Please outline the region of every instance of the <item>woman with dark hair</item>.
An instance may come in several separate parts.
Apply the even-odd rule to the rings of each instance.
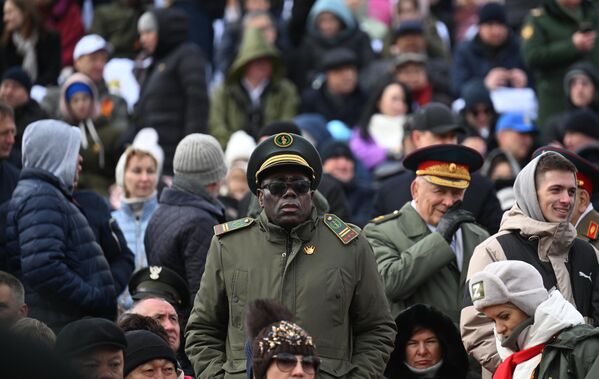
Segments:
[[[320,362],[312,338],[301,327],[291,321],[293,317],[290,311],[284,306],[272,300],[264,300],[258,299],[249,305],[246,317],[246,327],[251,343],[251,367],[254,379],[272,379],[293,377],[314,379],[316,376]]]
[[[366,106],[358,127],[354,129],[349,144],[354,154],[368,169],[373,170],[390,156],[399,156],[402,152],[402,141],[404,133],[404,124],[406,120],[406,116],[412,112],[412,100],[410,92],[405,84],[391,77],[384,77],[376,86]]]
[[[385,372],[385,377],[389,379],[410,379],[414,378],[459,379],[465,378],[468,371],[468,356],[462,344],[459,332],[450,318],[434,308],[423,304],[416,304],[402,312],[396,319],[398,330],[395,343],[396,348],[392,353]]]
[[[4,17],[4,30],[0,44],[0,73],[13,66],[21,66],[29,75],[33,83],[45,86],[56,83],[61,67],[61,43],[59,35],[52,31],[47,30],[41,25],[40,16],[36,8],[34,0],[6,0],[3,5]]]

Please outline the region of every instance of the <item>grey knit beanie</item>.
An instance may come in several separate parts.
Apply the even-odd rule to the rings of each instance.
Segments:
[[[138,32],[158,32],[158,23],[155,15],[151,11],[147,11],[138,19]]]
[[[216,138],[205,134],[195,133],[187,136],[180,141],[176,149],[173,161],[173,166],[175,175],[192,180],[202,185],[206,185],[218,182],[226,176],[227,170],[222,149]]]
[[[492,263],[488,265],[481,271],[475,274],[469,281],[469,289],[472,301],[475,308],[480,311],[484,308],[495,305],[510,303],[517,307],[529,316],[533,316],[537,307],[548,298],[548,293],[543,284],[543,280],[539,272],[531,265],[522,261],[514,260],[506,260]]]

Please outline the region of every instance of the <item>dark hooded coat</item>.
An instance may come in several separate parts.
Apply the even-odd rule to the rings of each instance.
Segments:
[[[206,133],[209,102],[206,81],[206,63],[199,48],[193,44],[186,42],[188,34],[188,23],[186,14],[176,9],[166,8],[152,11],[158,22],[158,43],[152,56],[153,62],[149,68],[147,77],[140,90],[140,97],[135,109],[134,119],[136,128],[152,127],[158,132],[160,144],[165,152],[164,171],[165,175],[172,175],[172,162],[176,146],[183,137],[192,133]]]

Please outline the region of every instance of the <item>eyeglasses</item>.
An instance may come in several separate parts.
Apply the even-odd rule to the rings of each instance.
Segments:
[[[302,356],[298,359],[295,355],[287,353],[280,353],[282,354],[277,354],[272,357],[276,364],[279,370],[283,372],[291,372],[297,365],[299,360],[304,373],[309,374],[314,374],[317,370],[320,364],[320,359],[315,356]]]
[[[268,189],[271,194],[277,196],[281,196],[286,193],[289,186],[292,188],[295,193],[299,195],[308,193],[311,187],[311,183],[306,180],[295,180],[287,182],[281,181],[275,181],[263,185],[261,189]]]

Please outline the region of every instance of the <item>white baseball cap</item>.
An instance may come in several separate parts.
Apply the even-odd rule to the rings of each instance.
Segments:
[[[79,40],[75,47],[73,54],[73,59],[76,60],[82,56],[90,54],[101,50],[105,50],[110,54],[112,49],[111,45],[105,40],[100,36],[96,34],[91,34],[83,37]]]

